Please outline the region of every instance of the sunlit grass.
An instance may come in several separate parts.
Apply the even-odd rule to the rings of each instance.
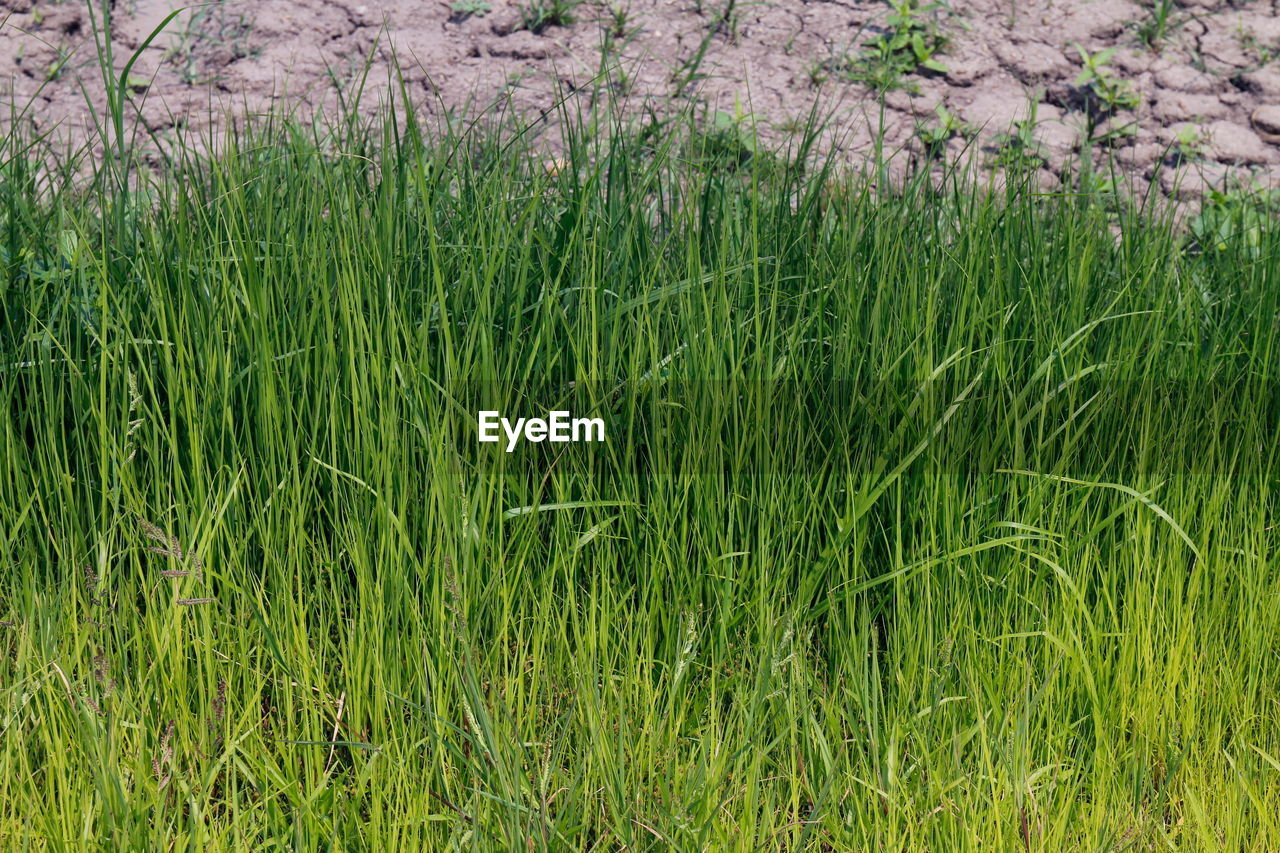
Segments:
[[[1276,406],[1280,230],[1201,253],[1169,224],[1014,187],[997,197],[919,180],[895,194],[867,190],[859,178],[760,156],[726,159],[677,133],[588,132],[565,118],[569,148],[554,170],[521,139],[350,122],[321,135],[279,121],[214,141],[215,159],[175,147],[171,169],[79,189],[39,179],[33,157],[10,138],[0,174],[0,849],[733,850],[1266,850],[1280,845]],[[541,416],[553,405],[606,419],[606,445],[478,445],[477,410]]]

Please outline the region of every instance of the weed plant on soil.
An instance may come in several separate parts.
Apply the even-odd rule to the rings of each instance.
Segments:
[[[921,177],[898,188],[787,156],[719,156],[711,138],[561,122],[566,152],[551,169],[523,135],[420,128],[401,110],[399,120],[308,128],[274,117],[197,145],[174,145],[161,172],[114,167],[94,183],[46,171],[15,135],[0,156],[0,842],[6,850],[1262,850],[1280,846],[1280,687],[1276,477],[1280,227],[1269,217],[1202,247],[1168,222],[1012,180],[997,194]],[[553,407],[606,420],[606,444],[502,447],[475,441],[478,409],[538,417]]]

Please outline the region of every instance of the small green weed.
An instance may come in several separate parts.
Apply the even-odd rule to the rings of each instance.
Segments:
[[[46,80],[50,82],[59,80],[69,67],[72,56],[72,52],[64,49],[59,49],[55,57],[46,70]]]
[[[1169,35],[1178,22],[1174,15],[1176,8],[1176,0],[1152,0],[1149,6],[1149,15],[1137,23],[1134,30],[1139,41],[1149,49],[1155,52],[1159,52],[1163,42]]]
[[[455,0],[451,3],[452,19],[457,22],[473,16],[482,17],[488,14],[492,9],[492,5],[486,0]]]
[[[1035,135],[1035,130],[1038,124],[1036,105],[1033,101],[1028,118],[1013,122],[1009,131],[998,133],[995,137],[996,153],[992,164],[998,168],[1011,171],[1035,170],[1044,167],[1048,162],[1041,145]]]
[[[1189,223],[1189,232],[1196,248],[1203,252],[1224,252],[1231,248],[1238,249],[1242,247],[1252,258],[1259,255],[1264,231],[1280,214],[1280,190],[1236,187],[1222,190],[1214,189],[1207,193],[1200,211]]]
[[[1254,62],[1247,70],[1257,69],[1270,64],[1280,55],[1280,41],[1264,41],[1254,30],[1241,27],[1236,30],[1236,38],[1242,50],[1252,55]]]
[[[622,3],[612,3],[608,8],[606,14],[607,27],[606,33],[610,39],[616,40],[625,38],[631,32],[631,15],[629,6]]]
[[[934,108],[935,120],[928,122],[916,122],[915,135],[925,147],[925,154],[928,159],[936,159],[942,155],[949,140],[958,136],[968,136],[973,131],[970,127],[949,111],[941,103]]]
[[[164,52],[164,60],[177,67],[181,81],[190,84],[209,82],[216,78],[205,75],[201,70],[199,57],[205,47],[219,47],[228,50],[234,60],[259,55],[260,49],[250,44],[249,38],[252,32],[252,21],[243,14],[233,15],[222,6],[207,5],[195,9],[186,21],[185,25],[177,31],[173,45]]]
[[[759,153],[754,127],[754,117],[736,108],[733,113],[718,110],[713,113],[709,125],[696,143],[697,159],[712,168],[726,168],[735,169],[746,165]]]
[[[563,27],[572,25],[575,21],[575,12],[584,0],[532,0],[528,4],[520,9],[521,28],[536,34],[540,34],[550,27]]]
[[[1202,158],[1206,151],[1206,140],[1203,132],[1198,126],[1188,125],[1176,131],[1174,143],[1171,147],[1170,156],[1177,163],[1185,162]]]
[[[1114,74],[1109,64],[1116,48],[1108,48],[1091,53],[1077,43],[1076,48],[1083,66],[1074,82],[1083,100],[1083,107],[1088,121],[1087,136],[1091,143],[1109,141],[1129,133],[1133,129],[1131,124],[1107,125],[1107,121],[1119,111],[1132,109],[1138,106],[1140,98],[1132,85]]]
[[[949,8],[943,1],[920,5],[919,0],[890,0],[891,10],[885,21],[886,30],[862,45],[863,51],[846,66],[846,76],[882,91],[902,86],[904,77],[922,70],[944,74],[948,68],[937,57],[948,45],[949,39],[940,26],[940,17],[949,13]]]

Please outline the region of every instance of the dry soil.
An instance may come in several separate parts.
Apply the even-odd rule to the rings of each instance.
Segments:
[[[781,142],[800,127],[815,104],[834,119],[824,145],[833,155],[853,161],[866,157],[880,132],[904,169],[928,154],[920,133],[943,125],[939,107],[955,117],[955,136],[932,150],[933,157],[973,157],[988,167],[1020,151],[1043,161],[1042,180],[1049,185],[1075,170],[1099,102],[1079,80],[1083,57],[1111,49],[1104,71],[1133,93],[1134,101],[1092,129],[1102,142],[1088,147],[1114,163],[1141,189],[1151,186],[1171,198],[1195,200],[1210,186],[1232,179],[1280,184],[1280,22],[1276,2],[1195,0],[1170,4],[1166,28],[1152,39],[1157,9],[1127,0],[969,0],[923,14],[949,42],[938,58],[946,71],[913,70],[881,98],[852,72],[868,41],[893,28],[888,4],[866,0],[570,0],[568,13],[534,33],[533,11],[558,0],[222,0],[183,11],[141,55],[131,77],[132,107],[158,139],[180,128],[205,129],[234,113],[256,113],[284,103],[299,109],[333,108],[368,69],[365,109],[375,109],[395,57],[418,108],[435,116],[483,115],[495,111],[537,119],[563,100],[570,110],[591,109],[610,101],[639,116],[647,106],[668,110],[691,104],[722,113],[721,120]],[[103,104],[90,9],[87,0],[4,0],[0,38],[1,86],[35,129],[70,139],[87,137],[92,124],[88,103]],[[113,47],[118,68],[174,8],[175,0],[115,0]],[[1034,111],[1033,146],[1011,143],[1007,132]]]

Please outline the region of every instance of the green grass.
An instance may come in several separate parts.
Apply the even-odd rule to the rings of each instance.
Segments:
[[[727,163],[664,131],[659,147],[623,130],[588,133],[567,119],[568,165],[552,176],[523,139],[351,121],[322,133],[270,120],[216,141],[215,159],[179,146],[160,176],[117,164],[96,183],[44,172],[11,134],[0,167],[0,842],[4,850],[1265,850],[1280,847],[1280,625],[1276,477],[1280,230],[1272,218],[1203,252],[1168,223],[1015,186],[998,197],[916,181],[898,192],[762,155]],[[510,455],[475,440],[477,409],[536,416],[555,403],[606,418],[606,445],[529,445]]]

